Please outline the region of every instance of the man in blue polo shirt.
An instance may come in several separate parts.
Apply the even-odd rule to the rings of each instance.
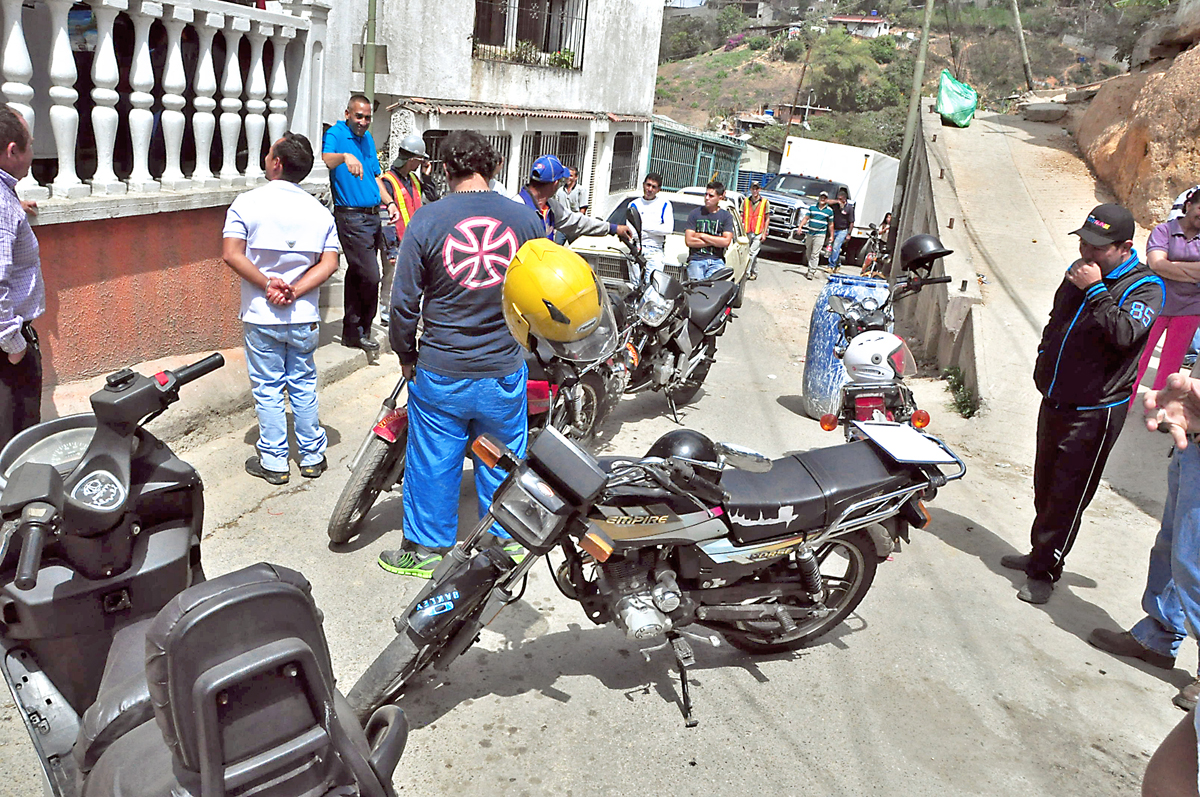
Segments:
[[[344,291],[344,311],[341,345],[376,352],[380,345],[371,338],[371,327],[377,307],[381,276],[378,253],[383,247],[382,226],[378,211],[383,193],[381,170],[374,141],[368,129],[372,119],[372,104],[364,95],[355,95],[350,98],[344,120],[330,127],[324,135],[322,160],[329,170],[335,207],[334,215],[339,238],[347,263]],[[395,224],[401,214],[394,202],[388,201],[389,222]]]

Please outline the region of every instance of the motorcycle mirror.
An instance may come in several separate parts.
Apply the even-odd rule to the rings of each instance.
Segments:
[[[642,231],[642,219],[640,214],[631,202],[627,207],[625,215],[626,225],[634,229],[640,239]]]
[[[846,313],[846,308],[845,299],[839,295],[830,295],[828,298],[828,302],[829,310],[840,315]]]
[[[878,229],[876,224],[872,223],[869,224],[869,228],[871,231],[875,231]]]
[[[730,443],[715,443],[716,451],[724,458],[725,463],[739,469],[754,472],[766,472],[772,469],[772,461],[764,455],[750,449]]]

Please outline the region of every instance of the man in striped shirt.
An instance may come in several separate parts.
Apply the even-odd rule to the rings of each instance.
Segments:
[[[817,204],[808,206],[799,221],[799,226],[792,234],[798,238],[803,231],[806,250],[807,270],[805,276],[811,280],[819,263],[820,252],[832,235],[833,209],[828,203],[828,194],[822,190],[819,195]]]
[[[16,183],[28,174],[33,157],[32,137],[23,117],[8,106],[0,106],[0,211],[0,350],[4,351],[0,359],[0,449],[17,433],[40,422],[42,369],[37,337],[31,322],[45,311],[45,292],[42,278],[38,243],[26,214],[37,212],[35,203],[22,203],[16,192]]]

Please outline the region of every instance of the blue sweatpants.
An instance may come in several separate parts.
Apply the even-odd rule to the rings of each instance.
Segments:
[[[471,442],[481,434],[492,433],[518,456],[524,457],[528,438],[526,389],[527,369],[523,362],[517,372],[503,378],[459,379],[444,376],[419,368],[408,388],[408,409],[409,431],[406,453],[407,458],[403,489],[405,540],[431,548],[445,548],[455,545],[458,528],[458,506],[463,460]],[[480,518],[489,509],[494,493],[505,477],[504,471],[485,467],[475,458],[474,471]],[[498,526],[493,526],[492,532],[507,537]]]

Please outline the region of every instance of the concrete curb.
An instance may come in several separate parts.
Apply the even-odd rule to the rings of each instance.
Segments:
[[[225,367],[182,388],[179,401],[154,424],[154,434],[168,443],[176,441],[196,431],[217,418],[234,414],[252,407],[253,401],[243,347],[220,350],[226,361]],[[48,387],[43,391],[42,418],[47,419],[73,414],[90,412],[89,396],[104,387],[107,374],[84,380]],[[369,363],[368,355],[361,350],[347,348],[331,340],[327,329],[322,329],[322,339],[330,341],[316,348],[315,357],[318,374],[318,391],[346,377]],[[185,355],[165,357],[127,366],[136,372],[148,375],[167,369],[174,369],[206,357],[208,351]],[[377,357],[390,357],[390,349],[386,347],[386,331],[376,333],[376,338],[384,343]],[[334,323],[340,329],[340,319]]]

